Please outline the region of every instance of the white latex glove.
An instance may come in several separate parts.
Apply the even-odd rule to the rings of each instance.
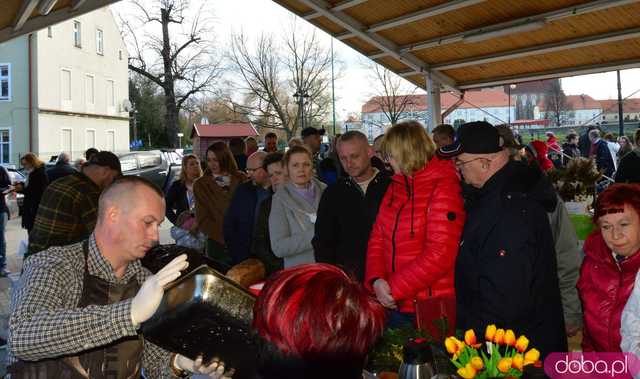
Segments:
[[[187,255],[183,254],[175,258],[169,263],[154,275],[148,277],[142,285],[132,301],[131,308],[131,315],[132,323],[136,326],[149,319],[155,312],[161,302],[164,291],[164,286],[178,278],[181,274],[181,271],[188,268]]]
[[[227,379],[231,378],[235,370],[230,368],[229,372],[225,373],[225,368],[224,363],[215,359],[207,366],[203,364],[202,357],[199,357],[194,361],[177,353],[175,360],[175,365],[178,369],[190,372],[196,374],[204,374],[213,379]]]
[[[382,279],[378,279],[373,283],[373,288],[377,299],[384,307],[392,309],[396,309],[397,307],[396,303],[391,294],[391,289],[389,285],[386,280]]]

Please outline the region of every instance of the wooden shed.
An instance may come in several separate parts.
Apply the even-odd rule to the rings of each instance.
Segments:
[[[194,124],[191,133],[191,137],[193,148],[193,153],[202,160],[206,157],[204,155],[208,147],[216,141],[223,141],[227,142],[233,138],[245,138],[250,136],[254,137],[258,136],[258,133],[251,123],[232,122],[226,122],[228,123],[212,124]]]

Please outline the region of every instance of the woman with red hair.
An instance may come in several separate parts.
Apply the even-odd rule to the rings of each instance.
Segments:
[[[328,264],[307,264],[277,272],[267,281],[255,306],[253,326],[264,342],[259,356],[258,373],[260,379],[360,379],[368,351],[382,333],[384,325],[384,309],[356,280],[351,278],[338,268]]]
[[[598,196],[595,210],[594,219],[597,229],[589,235],[584,245],[585,258],[582,264],[579,280],[577,286],[582,303],[584,325],[582,347],[583,351],[612,352],[621,351],[621,315],[634,287],[634,281],[640,266],[640,201],[640,185],[613,184]],[[640,335],[640,330],[633,330],[632,333],[636,336]],[[633,317],[638,318],[636,313]]]

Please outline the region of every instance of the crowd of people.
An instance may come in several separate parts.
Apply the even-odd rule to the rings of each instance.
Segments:
[[[430,133],[418,121],[406,120],[393,126],[371,144],[364,134],[352,130],[332,140],[327,151],[323,151],[323,130],[307,127],[280,152],[277,134],[267,133],[261,150],[255,138],[214,142],[201,157],[191,154],[183,156],[181,175],[165,193],[143,178],[122,176],[118,157],[108,151],[92,151],[79,171],[57,166],[47,173],[35,155],[24,155],[22,163],[29,173],[28,183],[15,188],[25,194],[23,225],[29,232],[29,248],[19,283],[13,294],[9,324],[9,371],[13,378],[27,378],[32,372],[52,378],[110,369],[121,377],[137,376],[142,368],[149,379],[202,373],[218,379],[226,374],[223,362],[204,362],[166,351],[145,340],[138,327],[158,309],[165,285],[177,278],[188,264],[182,255],[152,276],[139,262],[159,240],[159,224],[167,217],[175,243],[201,251],[223,272],[250,261],[260,274],[253,282],[266,281],[254,309],[254,328],[265,342],[257,364],[260,378],[360,378],[367,353],[385,328],[432,324],[438,307],[453,308],[457,316],[451,328],[481,332],[491,323],[525,334],[544,357],[553,352],[568,350],[567,338],[582,332],[583,351],[640,351],[640,288],[636,288],[640,259],[640,184],[611,184],[597,198],[594,209],[595,230],[581,246],[563,202],[545,174],[579,156],[593,158],[601,172],[617,181],[635,183],[640,154],[628,139],[620,138],[618,150],[594,127],[581,136],[571,132],[562,146],[552,133],[547,140],[526,143],[508,126],[473,121],[456,128],[441,124]],[[61,153],[61,165],[69,165],[69,156]]]

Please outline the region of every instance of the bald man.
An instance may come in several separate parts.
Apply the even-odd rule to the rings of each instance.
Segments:
[[[261,202],[269,196],[270,181],[268,172],[263,167],[263,163],[267,153],[263,151],[258,151],[249,156],[247,160],[247,174],[250,180],[238,186],[225,215],[223,227],[224,239],[227,247],[232,258],[232,265],[235,265],[249,258],[250,254],[251,241],[258,207]]]
[[[343,167],[348,176],[339,179],[337,183],[328,187],[323,193],[319,204],[315,226],[315,234],[312,241],[316,261],[338,265],[363,282],[364,277],[367,243],[381,203],[391,178],[385,173],[372,166],[373,150],[364,134],[358,131],[349,131],[340,137],[337,143],[337,153]]]
[[[147,341],[139,332],[140,325],[154,314],[162,299],[165,286],[179,277],[188,264],[185,255],[178,257],[154,275],[141,266],[140,260],[159,239],[158,229],[165,215],[163,194],[155,185],[139,177],[132,176],[119,178],[99,197],[98,218],[94,232],[86,240],[70,245],[49,248],[26,260],[23,272],[12,299],[9,323],[8,359],[11,378],[75,378],[80,377],[103,378],[139,378],[142,367],[149,378],[175,377],[192,373],[204,373],[213,378],[221,378],[225,368],[214,363],[208,366],[180,355],[170,353]]]

